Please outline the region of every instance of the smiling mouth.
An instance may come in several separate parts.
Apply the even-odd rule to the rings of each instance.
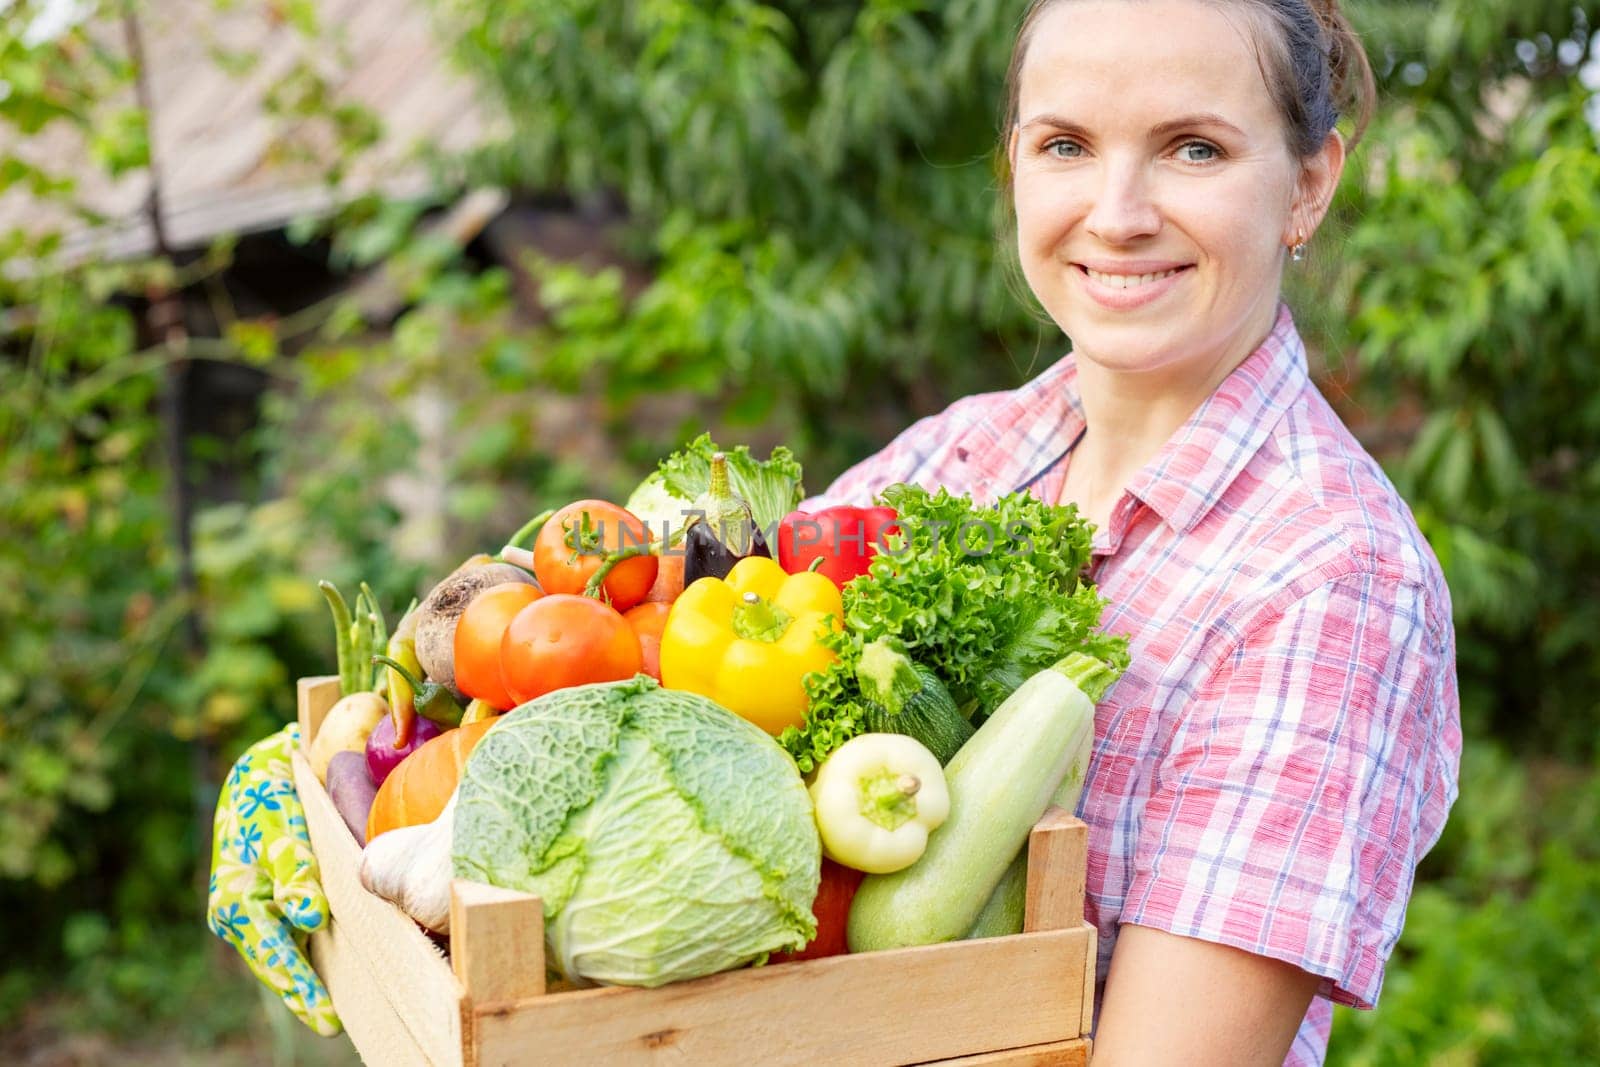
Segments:
[[[1188,265],[1159,272],[1134,275],[1104,273],[1079,265],[1078,269],[1082,270],[1090,279],[1109,288],[1120,289],[1132,289],[1162,280],[1188,269]]]

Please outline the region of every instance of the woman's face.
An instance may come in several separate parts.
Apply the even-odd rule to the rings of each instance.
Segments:
[[[1275,317],[1284,249],[1295,237],[1295,195],[1300,168],[1287,147],[1285,129],[1261,74],[1243,17],[1191,0],[1072,0],[1048,9],[1035,26],[1022,68],[1012,154],[1020,258],[1029,285],[1080,355],[1111,370],[1208,375],[1222,363],[1242,359],[1266,335]]]

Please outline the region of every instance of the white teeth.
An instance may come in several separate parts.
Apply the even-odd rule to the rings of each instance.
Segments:
[[[1108,274],[1085,268],[1086,272],[1091,279],[1110,288],[1125,289],[1146,284],[1175,275],[1182,268],[1177,268],[1161,272],[1138,275]]]

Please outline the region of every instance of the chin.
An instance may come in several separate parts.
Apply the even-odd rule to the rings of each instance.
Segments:
[[[1171,315],[1135,320],[1124,317],[1123,321],[1108,321],[1091,313],[1060,317],[1056,319],[1071,342],[1074,353],[1109,369],[1131,371],[1156,369],[1172,362],[1185,333]]]

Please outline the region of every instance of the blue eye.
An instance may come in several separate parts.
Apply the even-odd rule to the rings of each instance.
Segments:
[[[1192,141],[1184,144],[1179,149],[1180,156],[1187,162],[1196,163],[1203,163],[1210,162],[1220,157],[1220,152],[1214,145],[1201,141]],[[1196,156],[1185,154],[1197,149],[1209,155]]]
[[[1072,159],[1081,157],[1083,149],[1077,142],[1066,139],[1055,139],[1045,145],[1045,151],[1050,154],[1063,159]]]

